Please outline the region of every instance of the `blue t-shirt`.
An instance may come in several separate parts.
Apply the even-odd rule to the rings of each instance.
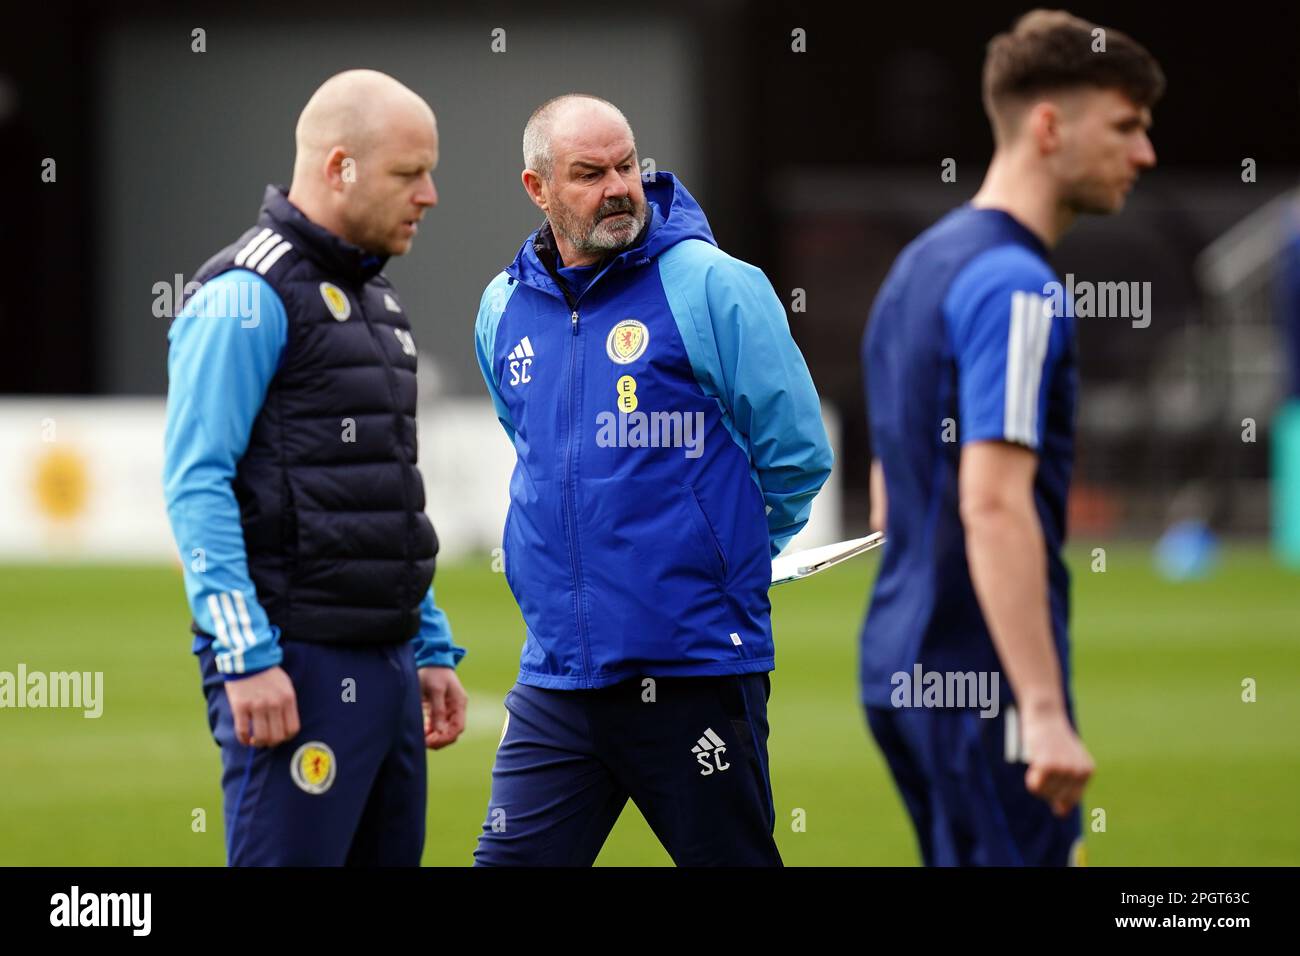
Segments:
[[[958,504],[958,468],[962,445],[973,441],[998,440],[1023,445],[1039,455],[1034,494],[1046,546],[1051,625],[1065,683],[1068,689],[1068,574],[1060,554],[1065,537],[1067,496],[1072,466],[1077,377],[1072,311],[1063,307],[1063,295],[1042,242],[1008,213],[966,205],[953,211],[914,240],[897,259],[876,297],[863,341],[862,359],[873,453],[882,465],[886,483],[887,544],[861,635],[861,693],[867,706],[889,706],[895,672],[911,673],[918,663],[924,672],[997,672],[1004,697],[1011,694],[971,583]]]

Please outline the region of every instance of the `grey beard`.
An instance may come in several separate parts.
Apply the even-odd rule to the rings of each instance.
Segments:
[[[633,220],[627,239],[618,239],[611,236],[602,237],[598,234],[603,220],[596,222],[585,236],[576,235],[569,227],[568,222],[558,219],[552,223],[553,228],[560,232],[576,251],[584,254],[603,253],[620,250],[629,247],[640,233],[644,225],[645,218],[644,211],[628,210]]]

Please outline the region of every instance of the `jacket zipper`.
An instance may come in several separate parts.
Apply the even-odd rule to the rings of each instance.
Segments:
[[[569,396],[565,451],[565,465],[563,477],[565,519],[569,534],[575,592],[575,614],[585,682],[589,688],[594,686],[591,671],[590,651],[585,621],[581,560],[576,521],[576,478],[573,473],[573,459],[575,427],[575,406],[578,402],[578,390],[575,386],[575,369],[577,364],[579,318],[576,303],[572,303],[568,385]]]
[[[575,437],[576,406],[581,406],[579,389],[575,387],[575,372],[579,342],[579,321],[578,302],[612,266],[616,259],[606,264],[576,299],[570,297],[567,287],[556,273],[550,273],[571,311],[571,330],[569,356],[568,383],[569,395],[564,473],[562,479],[565,519],[569,537],[575,593],[575,614],[585,682],[588,688],[594,688],[589,641],[585,620],[581,560],[576,520],[576,477],[573,473],[573,460]]]
[[[397,381],[396,371],[389,359],[382,340],[364,307],[366,283],[362,282],[356,293],[359,310],[384,367],[392,401],[396,426],[397,456],[402,465],[408,464],[404,447],[404,430],[405,424]],[[414,524],[408,484],[409,469],[402,467],[401,490],[405,519],[405,539],[403,545],[405,576],[402,587],[405,608],[410,608],[412,598],[410,585],[413,575],[411,568],[411,546],[414,535]]]

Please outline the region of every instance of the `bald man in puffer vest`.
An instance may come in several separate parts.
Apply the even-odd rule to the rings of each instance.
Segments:
[[[438,202],[431,174],[438,161],[437,120],[421,97],[385,74],[355,69],[330,78],[312,96],[298,121],[292,186],[267,188],[257,224],[201,267],[193,280],[201,285],[170,326],[164,480],[166,504],[182,561],[212,733],[221,750],[228,864],[233,865],[417,865],[424,843],[427,749],[454,743],[464,727],[466,697],[454,670],[462,656],[432,590],[437,544],[416,462],[416,348],[404,307],[381,270],[389,256],[406,254],[424,214]]]

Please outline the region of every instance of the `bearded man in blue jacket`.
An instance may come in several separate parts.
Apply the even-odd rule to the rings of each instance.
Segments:
[[[590,865],[630,797],[678,865],[780,865],[767,755],[767,705],[774,654],[768,595],[772,559],[804,525],[833,464],[816,390],[788,327],[783,306],[762,271],[719,250],[702,211],[679,180],[664,171],[642,177],[632,129],[618,108],[596,97],[570,93],[537,108],[525,128],[523,186],[547,219],[484,292],[476,324],[477,357],[497,414],[518,454],[504,534],[505,574],[527,627],[518,680],[506,697],[507,720],[496,757],[488,811],[475,855],[478,865]]]

